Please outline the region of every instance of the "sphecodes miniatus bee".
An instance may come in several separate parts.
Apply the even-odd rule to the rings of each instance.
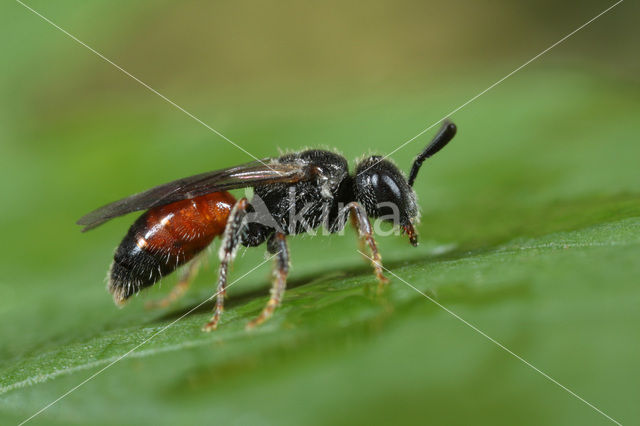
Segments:
[[[131,296],[144,288],[152,285],[181,266],[188,265],[166,302],[174,299],[184,292],[197,269],[202,251],[219,235],[222,239],[219,255],[220,261],[217,286],[217,299],[213,317],[203,328],[208,331],[216,328],[222,312],[229,267],[239,246],[252,247],[266,243],[268,252],[275,257],[274,277],[269,301],[260,314],[247,327],[253,327],[267,320],[282,301],[289,269],[289,254],[286,237],[323,226],[331,233],[342,231],[349,216],[362,241],[369,247],[374,272],[381,284],[388,281],[384,275],[369,218],[378,218],[392,222],[407,234],[411,244],[417,246],[417,234],[414,227],[419,211],[413,184],[424,160],[438,152],[455,136],[457,126],[447,120],[432,141],[416,158],[407,179],[394,164],[380,156],[369,156],[358,162],[354,175],[349,173],[347,160],[338,154],[323,150],[307,150],[180,179],[125,198],[102,207],[82,217],[77,223],[84,226],[83,231],[92,229],[113,218],[136,211],[147,210],[133,224],[117,249],[109,273],[108,288],[117,304],[121,305]],[[253,188],[253,197],[236,199],[228,190]]]

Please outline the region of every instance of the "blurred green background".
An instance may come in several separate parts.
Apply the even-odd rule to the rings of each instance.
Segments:
[[[455,141],[423,168],[416,187],[422,207],[421,246],[414,250],[404,238],[379,238],[384,261],[391,270],[622,424],[639,423],[640,186],[638,4],[627,0],[451,117],[460,127]],[[57,1],[31,0],[27,4],[259,158],[312,145],[338,148],[349,160],[370,152],[389,152],[614,3],[605,1],[471,1],[279,2]],[[355,238],[349,232],[345,237],[291,238],[293,268],[284,304],[271,321],[252,334],[243,330],[245,322],[257,314],[267,299],[270,265],[265,264],[230,288],[227,311],[218,332],[201,333],[212,304],[200,308],[33,419],[32,424],[542,424],[608,424],[609,420],[395,278],[384,297],[372,297],[373,275],[355,251]],[[0,142],[2,205],[0,220],[0,424],[19,423],[213,294],[216,256],[185,299],[162,311],[145,311],[143,302],[166,295],[174,276],[117,310],[102,282],[114,249],[135,217],[119,218],[86,235],[73,223],[87,211],[112,200],[179,177],[249,161],[249,157],[16,2],[1,4]],[[231,279],[240,278],[264,259],[263,249],[251,249],[238,256]],[[392,156],[404,170],[434,132],[435,128]]]

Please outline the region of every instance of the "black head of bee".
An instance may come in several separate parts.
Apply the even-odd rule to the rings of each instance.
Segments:
[[[363,206],[370,217],[379,218],[401,227],[408,235],[412,244],[417,246],[417,235],[413,227],[413,222],[417,219],[419,212],[415,193],[412,187],[423,162],[441,149],[455,136],[457,128],[452,122],[446,121],[433,141],[415,158],[408,180],[394,164],[380,156],[372,156],[364,159],[357,165],[355,177],[355,198]]]
[[[408,183],[406,178],[395,165],[379,156],[372,156],[363,160],[357,165],[355,177],[355,196],[358,202],[363,206],[370,217],[381,218],[390,221],[398,221],[395,225],[405,226],[409,225],[418,213],[415,193]]]

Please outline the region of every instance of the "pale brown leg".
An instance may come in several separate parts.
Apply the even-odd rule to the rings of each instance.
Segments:
[[[352,226],[358,237],[358,246],[359,250],[361,253],[365,253],[366,249],[366,244],[365,239],[361,236],[358,223],[358,220],[355,214],[352,213],[348,216],[350,216],[350,221]],[[369,261],[370,260],[366,256],[362,255],[365,260]]]
[[[270,318],[275,310],[282,301],[286,286],[286,281],[289,269],[289,254],[285,234],[277,232],[268,240],[268,251],[275,255],[274,279],[272,285],[270,298],[266,305],[258,317],[251,321],[247,325],[247,329],[251,329],[261,324]]]
[[[210,331],[216,329],[220,318],[224,308],[224,299],[226,292],[227,277],[230,263],[234,260],[236,250],[240,242],[240,233],[248,204],[248,201],[245,197],[236,202],[230,214],[223,237],[219,253],[220,260],[220,264],[216,294],[216,304],[214,314],[209,322],[203,327],[203,331]]]
[[[200,253],[199,255],[190,261],[181,271],[178,281],[167,296],[161,299],[148,301],[145,305],[146,309],[166,308],[182,297],[186,292],[197,275],[204,261],[205,255]]]
[[[387,284],[389,281],[384,275],[381,260],[381,256],[377,248],[374,237],[371,225],[367,216],[363,208],[356,202],[352,202],[347,205],[350,211],[352,224],[355,226],[358,231],[360,238],[360,245],[366,243],[369,247],[371,254],[371,258],[366,258],[371,261],[371,263],[374,269],[375,274],[380,284],[379,290],[383,290],[383,285]]]

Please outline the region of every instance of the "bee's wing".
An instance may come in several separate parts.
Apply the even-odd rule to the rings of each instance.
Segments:
[[[130,196],[103,206],[87,214],[78,220],[77,224],[84,226],[83,232],[90,230],[113,218],[136,211],[149,209],[182,200],[197,197],[208,193],[241,188],[258,186],[273,183],[293,183],[309,178],[309,168],[303,163],[279,163],[267,158],[262,162],[253,162],[229,168],[204,173],[176,180]]]

